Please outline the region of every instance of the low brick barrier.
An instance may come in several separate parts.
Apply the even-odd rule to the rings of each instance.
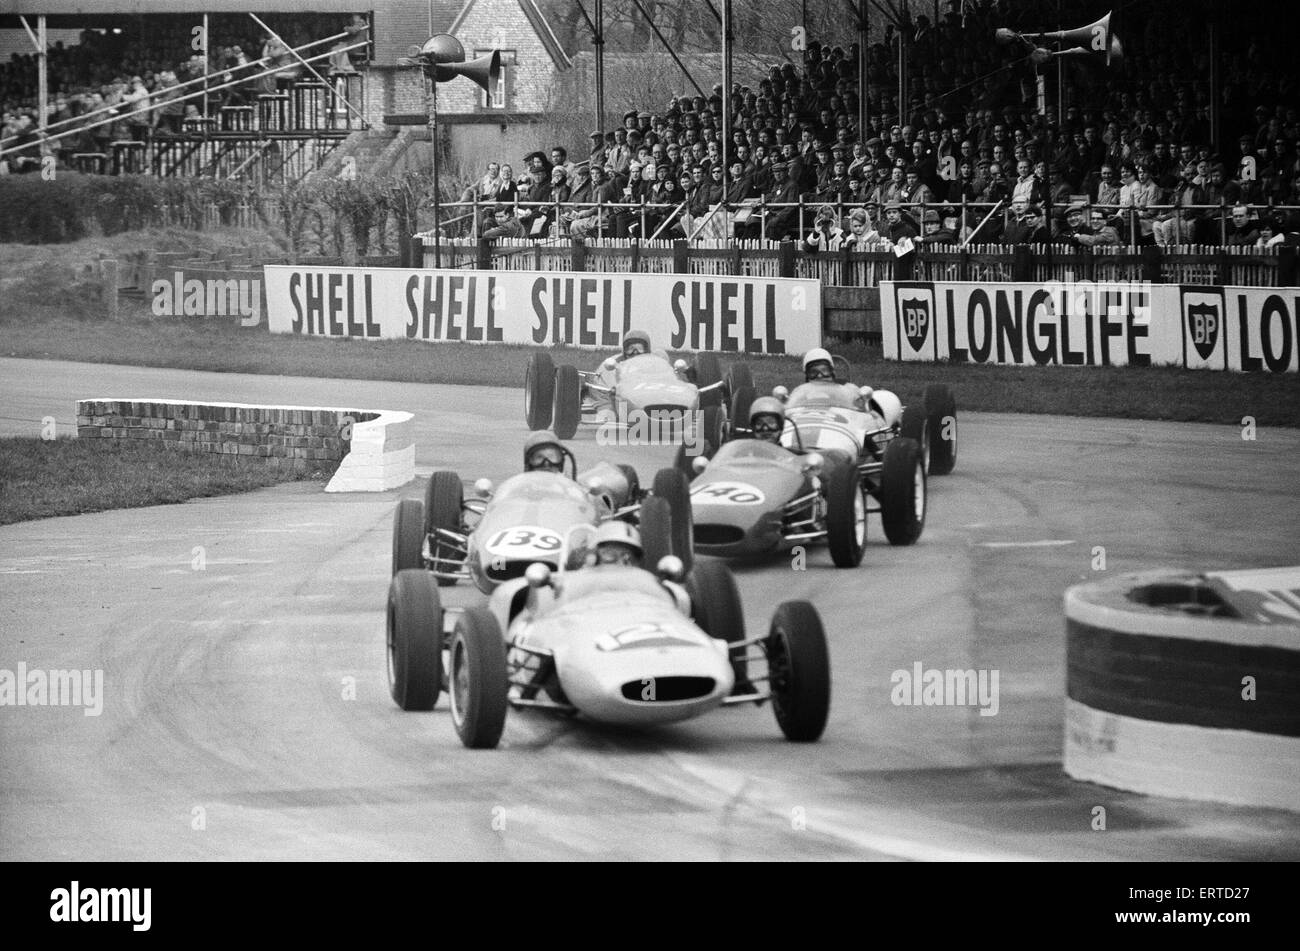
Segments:
[[[78,438],[147,440],[165,450],[220,454],[251,465],[264,465],[302,471],[317,469],[335,473],[326,491],[380,491],[405,484],[414,477],[414,447],[410,413],[310,407],[267,406],[170,400],[93,399],[77,401]]]

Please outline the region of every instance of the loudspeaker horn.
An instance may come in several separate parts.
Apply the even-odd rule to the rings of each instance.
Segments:
[[[486,91],[492,91],[498,83],[501,75],[501,57],[499,51],[494,50],[488,54],[466,62],[441,65],[436,67],[436,77],[438,81],[447,81],[458,75],[464,76],[474,82]]]

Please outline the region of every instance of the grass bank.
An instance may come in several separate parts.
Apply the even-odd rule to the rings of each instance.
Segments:
[[[180,502],[195,498],[239,493],[287,481],[322,478],[321,474],[303,475],[256,465],[241,465],[215,455],[166,452],[138,441],[18,438],[0,439],[0,525],[35,519]]]

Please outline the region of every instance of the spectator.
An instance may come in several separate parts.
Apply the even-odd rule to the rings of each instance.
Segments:
[[[839,250],[846,234],[841,227],[833,207],[827,203],[818,207],[812,229],[803,241],[804,250],[811,252]]]
[[[483,233],[483,240],[493,241],[503,238],[518,238],[523,237],[525,233],[523,225],[513,214],[510,206],[505,204],[497,204],[493,210],[495,224]]]

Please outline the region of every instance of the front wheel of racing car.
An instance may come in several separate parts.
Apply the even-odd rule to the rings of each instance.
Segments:
[[[862,560],[867,534],[867,518],[866,505],[856,467],[850,462],[841,462],[832,466],[825,476],[826,518],[827,540],[832,560],[836,567],[849,568],[858,566]]]
[[[695,364],[695,383],[701,391],[699,395],[699,404],[701,408],[721,405],[723,401],[722,387],[707,390],[703,388],[722,382],[722,376],[719,361],[716,354],[706,352],[698,355]]]
[[[948,386],[941,384],[932,384],[925,390],[925,404],[928,415],[928,426],[931,440],[929,464],[926,473],[934,475],[946,475],[954,470],[957,454],[957,414],[955,397]]]
[[[555,385],[555,369],[551,356],[544,352],[537,352],[530,357],[527,367],[525,381],[525,418],[530,431],[544,430],[550,425],[552,416]]]
[[[915,440],[921,448],[924,467],[927,473],[931,472],[932,460],[932,451],[929,421],[926,402],[909,404],[904,410],[899,431],[903,437]]]
[[[734,644],[745,640],[743,608],[733,574],[724,563],[712,561],[703,561],[695,566],[686,583],[686,589],[690,598],[692,618],[701,629],[712,637]],[[754,689],[748,678],[744,652],[733,650],[730,657],[734,678],[733,695],[755,693]]]
[[[458,473],[451,471],[442,470],[433,472],[427,485],[424,507],[424,533],[429,537],[434,569],[440,571],[454,571],[463,563],[464,553],[456,546],[441,538],[438,533],[440,529],[462,534],[463,485]],[[436,578],[439,587],[456,585],[456,578]]]
[[[917,541],[923,530],[926,516],[927,498],[926,476],[920,446],[912,439],[901,437],[890,441],[885,450],[881,475],[879,501],[884,532],[891,545],[910,545]]]
[[[672,553],[681,559],[685,570],[689,572],[693,565],[693,515],[690,492],[689,480],[677,468],[664,468],[657,471],[652,486],[652,496],[664,499],[669,505],[672,540]]]
[[[822,622],[815,608],[808,601],[789,601],[779,605],[772,619],[769,635],[764,643],[768,663],[772,703],[776,721],[787,739],[796,742],[811,742],[820,738],[828,721],[831,685],[829,652]]]
[[[745,363],[734,363],[729,368],[726,375],[726,382],[724,388],[728,404],[732,401],[739,391],[746,388],[753,389],[754,385],[750,366]]]
[[[407,711],[428,711],[435,707],[441,687],[442,635],[442,611],[438,590],[430,575],[422,570],[403,570],[393,577],[388,591],[386,628],[387,668],[390,693],[398,707]]]
[[[496,747],[503,732],[508,704],[508,676],[505,644],[495,616],[485,608],[473,607],[465,610],[457,622],[452,636],[449,655],[449,690],[453,723],[464,746],[479,749]]]
[[[424,537],[424,515],[422,503],[417,499],[401,499],[395,512],[392,539],[392,575],[396,576],[402,570],[421,568]]]
[[[554,391],[554,412],[553,429],[557,437],[563,440],[572,439],[576,433],[581,420],[582,404],[581,392],[582,388],[580,373],[571,365],[561,365],[556,371]]]

